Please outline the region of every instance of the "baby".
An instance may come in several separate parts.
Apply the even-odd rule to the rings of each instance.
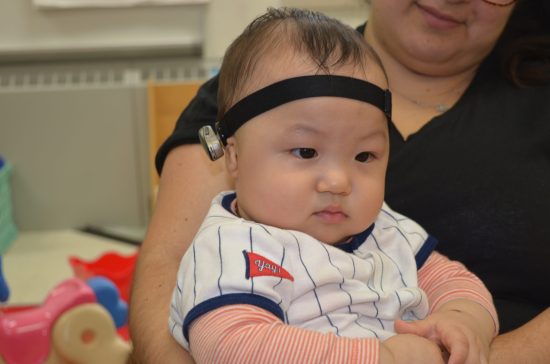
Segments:
[[[218,195],[181,264],[171,306],[170,329],[176,340],[189,350],[197,362],[301,362],[383,363],[412,362],[443,363],[441,348],[450,353],[451,360],[487,358],[490,341],[498,331],[498,322],[489,291],[464,266],[433,251],[437,242],[413,221],[391,210],[383,201],[388,153],[388,121],[391,116],[391,96],[381,61],[355,30],[315,12],[285,8],[271,10],[251,23],[227,50],[220,72],[218,123],[200,130],[201,141],[213,160],[225,154],[226,169],[235,182],[235,190]],[[416,325],[417,335],[395,334],[404,325]]]

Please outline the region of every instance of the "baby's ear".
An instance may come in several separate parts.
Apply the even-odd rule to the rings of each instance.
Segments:
[[[227,143],[225,147],[225,157],[226,167],[229,175],[233,178],[237,178],[238,170],[238,159],[237,155],[238,147],[235,137],[231,137],[227,139]]]

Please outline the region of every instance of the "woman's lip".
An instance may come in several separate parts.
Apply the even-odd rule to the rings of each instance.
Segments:
[[[464,22],[448,14],[443,13],[433,7],[416,3],[417,7],[421,10],[425,17],[429,25],[435,28],[442,29],[449,29],[464,24]]]

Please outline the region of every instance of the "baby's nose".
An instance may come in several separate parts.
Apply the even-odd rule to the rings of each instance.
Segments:
[[[320,175],[317,182],[317,188],[318,192],[329,192],[335,194],[348,195],[351,191],[351,182],[349,174],[345,168],[340,166],[336,166],[329,168],[325,169]]]

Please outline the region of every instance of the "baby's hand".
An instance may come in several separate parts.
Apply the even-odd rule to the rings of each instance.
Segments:
[[[488,363],[489,349],[492,336],[476,316],[464,311],[454,310],[445,310],[433,313],[425,319],[413,322],[407,322],[399,320],[395,321],[395,332],[403,334],[412,334],[421,336],[430,340],[445,350],[449,353],[448,364],[484,364]]]
[[[436,344],[425,338],[416,335],[404,334],[398,334],[380,343],[380,364],[399,364],[403,363],[428,364],[442,364],[445,362],[440,349]]]

